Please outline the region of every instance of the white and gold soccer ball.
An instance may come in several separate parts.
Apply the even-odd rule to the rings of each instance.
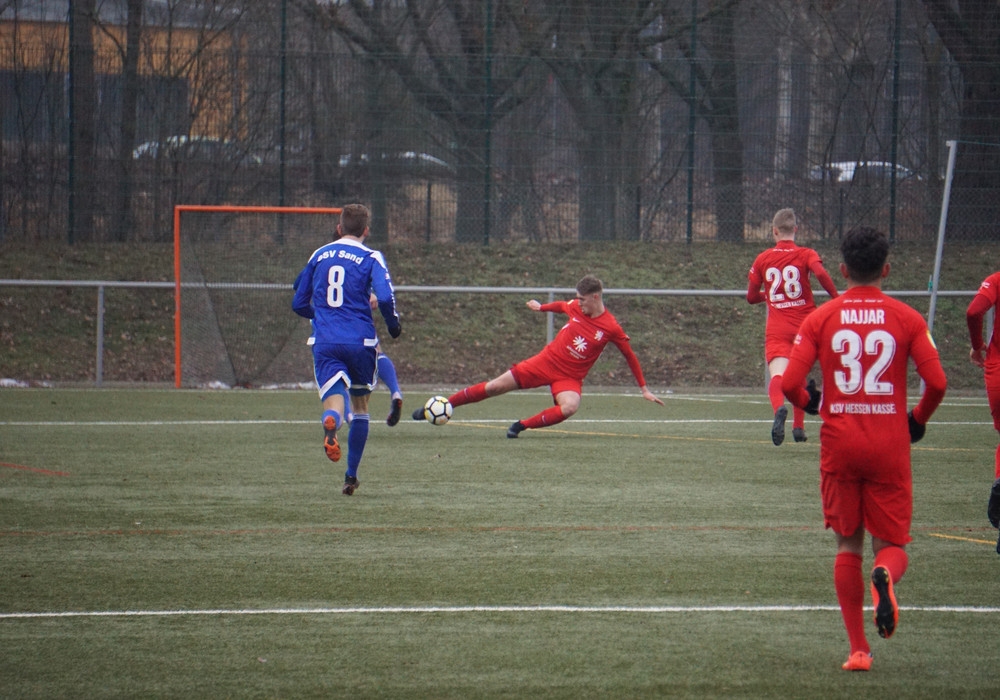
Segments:
[[[453,406],[445,396],[433,396],[427,400],[424,406],[424,416],[427,421],[435,425],[443,425],[449,421],[453,413]]]

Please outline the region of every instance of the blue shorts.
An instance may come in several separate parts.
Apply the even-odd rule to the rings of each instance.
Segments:
[[[342,382],[350,388],[350,394],[354,396],[363,396],[371,393],[377,381],[376,346],[370,346],[335,344],[316,344],[312,346],[315,376],[319,391],[320,399],[323,400],[335,391],[337,384]]]

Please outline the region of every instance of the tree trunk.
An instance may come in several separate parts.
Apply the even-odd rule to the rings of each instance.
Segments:
[[[1000,64],[997,47],[1000,42],[1000,27],[996,20],[996,2],[965,1],[955,4],[949,0],[924,0],[923,4],[935,29],[959,67],[964,85],[960,111],[959,144],[956,156],[955,177],[951,192],[948,227],[950,237],[970,240],[998,238],[996,222],[1000,217],[1000,201],[995,194],[1000,187],[1000,145],[996,142],[1000,127]]]
[[[95,16],[95,0],[79,0],[71,3],[70,62],[70,132],[69,164],[70,174],[68,244],[91,241],[94,237],[94,214],[96,137],[95,116],[97,103],[94,70],[93,20]]]
[[[707,122],[711,133],[714,193],[714,208],[718,241],[743,241],[745,210],[743,190],[743,148],[739,125],[735,52],[735,8],[730,6],[717,14],[710,22],[707,43],[713,68],[707,89],[709,96]]]
[[[114,240],[124,242],[129,239],[134,227],[134,219],[131,205],[133,181],[132,152],[135,147],[137,124],[137,109],[139,86],[138,67],[142,20],[143,0],[128,0],[127,5],[126,47],[123,59],[121,125],[118,159],[118,176],[113,233]]]
[[[486,245],[490,242],[486,240],[485,157],[485,135],[479,123],[460,126],[456,131],[456,143],[457,143],[455,240],[460,243],[474,243]]]
[[[579,194],[579,240],[586,241],[614,240],[617,197],[615,162],[613,154],[617,144],[617,134],[613,131],[606,131],[595,124],[586,129],[585,138],[579,150],[580,163]]]

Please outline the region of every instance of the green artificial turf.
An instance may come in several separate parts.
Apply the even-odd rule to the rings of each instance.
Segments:
[[[551,405],[548,394],[527,391],[460,408],[446,427],[411,421],[407,413],[441,387],[405,388],[404,418],[395,429],[384,425],[388,395],[373,396],[371,434],[354,497],[340,495],[344,463],[332,464],[323,456],[318,397],[312,392],[0,389],[0,697],[229,697],[584,698],[661,697],[849,698],[878,694],[901,698],[995,698],[1000,614],[1000,560],[985,512],[997,439],[983,398],[948,397],[914,451],[915,513],[909,572],[895,590],[902,610],[897,635],[884,641],[868,628],[876,663],[867,675],[839,670],[849,651],[832,586],[833,535],[822,528],[818,489],[818,422],[808,419],[808,443],[770,444],[770,408],[763,393],[665,394],[665,408],[643,401],[635,389],[587,391],[579,414],[559,426],[505,439],[508,424]]]

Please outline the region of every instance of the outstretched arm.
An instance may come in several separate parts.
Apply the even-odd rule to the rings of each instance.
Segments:
[[[663,401],[654,395],[648,388],[646,384],[639,360],[638,359],[627,340],[615,343],[624,357],[632,373],[636,380],[644,399],[651,401],[660,405],[664,405]]]
[[[656,396],[644,385],[640,387],[642,394],[644,399],[651,401],[658,404],[662,406],[665,405],[663,401]]]

